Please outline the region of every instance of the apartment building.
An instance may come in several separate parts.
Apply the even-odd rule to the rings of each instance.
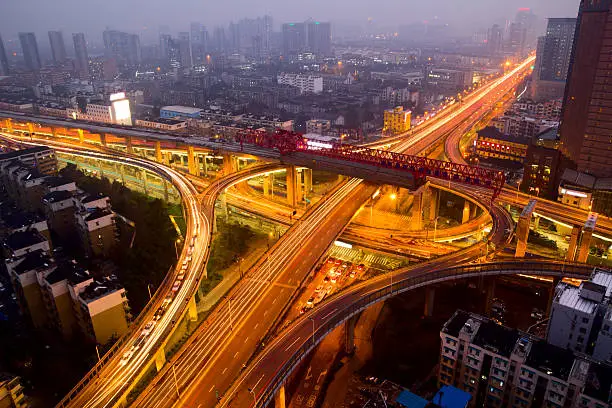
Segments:
[[[20,378],[6,373],[0,373],[0,408],[27,408],[29,405],[26,400]]]
[[[476,152],[479,158],[490,159],[496,159],[519,163],[523,163],[527,155],[527,151],[530,139],[522,137],[516,137],[500,132],[498,129],[488,126],[478,131],[476,143]]]
[[[73,194],[71,191],[63,190],[58,190],[46,194],[42,199],[45,215],[49,223],[50,229],[58,235],[62,240],[68,240],[75,231],[75,211],[73,198]]]
[[[313,134],[326,135],[330,132],[332,128],[332,124],[330,120],[322,119],[314,119],[306,121],[306,134]]]
[[[511,328],[500,325],[485,317],[458,310],[445,324],[440,332],[441,342],[440,364],[438,381],[440,385],[455,386],[473,395],[470,406],[503,407],[607,407],[612,395],[612,366],[578,355],[573,352],[548,343],[544,340]],[[594,383],[599,384],[595,390]]]
[[[185,120],[165,118],[156,118],[145,120],[137,119],[135,122],[136,126],[148,128],[165,131],[170,131],[175,132],[187,129],[187,123]]]
[[[293,74],[291,73],[281,73],[278,77],[278,84],[283,85],[288,85],[299,88],[301,94],[318,94],[323,92],[323,77],[318,75]]]
[[[51,239],[47,221],[45,217],[38,213],[22,212],[17,212],[5,215],[3,219],[7,232],[10,234],[17,232],[24,232],[28,230],[35,230],[42,234],[47,240]]]
[[[559,124],[558,120],[539,119],[521,114],[508,113],[508,114],[492,119],[492,125],[502,133],[510,135],[514,137],[531,138],[551,128],[556,128]]]
[[[117,232],[115,222],[115,214],[112,212],[109,198],[105,196],[98,197],[89,195],[85,195],[74,198],[75,215],[77,227],[83,249],[87,254],[95,256],[106,256],[115,245]]]
[[[57,174],[57,160],[54,149],[44,146],[38,146],[34,147],[0,154],[0,164],[6,162],[17,161],[27,166],[36,167],[42,174],[49,175]]]
[[[385,136],[390,136],[397,135],[403,133],[407,131],[411,128],[411,111],[405,110],[402,106],[398,106],[392,109],[388,109],[384,111],[383,123],[383,127],[382,134]]]
[[[579,287],[562,282],[557,285],[552,305],[547,337],[549,343],[578,352],[591,355],[596,359],[612,363],[612,306],[610,302],[612,298],[612,271],[596,268],[588,281],[583,281]]]

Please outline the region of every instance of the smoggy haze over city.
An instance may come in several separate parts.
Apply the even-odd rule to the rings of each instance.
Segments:
[[[341,23],[364,23],[371,17],[377,27],[390,27],[436,18],[456,28],[457,32],[469,33],[483,27],[488,27],[494,21],[512,18],[519,7],[530,7],[539,17],[575,17],[580,0],[433,0],[427,1],[405,0],[312,0],[303,2],[294,0],[227,0],[223,1],[185,0],[90,0],[85,1],[67,0],[42,1],[38,0],[2,0],[0,19],[0,33],[6,38],[15,37],[17,32],[30,31],[46,35],[47,30],[62,30],[66,32],[85,32],[96,36],[107,27],[138,33],[146,40],[156,38],[160,24],[169,26],[172,31],[185,31],[191,21],[201,22],[209,26],[224,25],[233,20],[270,14],[278,27],[281,22],[311,18]]]

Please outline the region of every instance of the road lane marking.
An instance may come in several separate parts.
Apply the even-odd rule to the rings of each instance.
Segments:
[[[248,341],[249,337],[250,336],[247,336],[244,341],[245,345],[247,341]]]
[[[329,316],[337,311],[337,308],[327,314],[320,319],[322,320],[326,320]]]
[[[213,385],[212,385],[209,391],[210,392],[212,392],[213,391],[215,386]]]
[[[254,326],[254,330],[256,330],[259,325],[259,323],[258,323]]]
[[[227,372],[228,368],[226,366],[222,372],[222,376],[223,375]]]
[[[291,348],[298,342],[301,337],[297,337],[285,350],[287,352]]]
[[[233,358],[236,359],[239,353],[240,352],[236,352]]]

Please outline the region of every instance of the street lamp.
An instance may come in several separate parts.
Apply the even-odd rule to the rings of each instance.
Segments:
[[[178,243],[179,245],[181,241],[180,237],[179,239],[178,237],[177,239],[174,244],[175,244],[175,250],[177,261],[179,258]]]
[[[255,407],[257,406],[257,402],[255,394],[253,389],[252,388],[248,388],[249,394],[250,392],[253,396],[254,406]]]
[[[151,287],[152,285],[151,284],[147,284],[147,288],[150,300],[152,298]]]
[[[435,242],[436,238],[437,228],[437,224],[440,217],[441,216],[439,216],[435,218],[434,223],[434,231],[433,242]]]

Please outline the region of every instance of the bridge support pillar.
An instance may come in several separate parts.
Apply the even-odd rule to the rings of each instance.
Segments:
[[[566,256],[566,260],[572,262],[575,260],[577,251],[578,241],[580,237],[581,229],[579,226],[573,226],[571,234],[570,239],[568,250]]]
[[[462,215],[462,224],[464,224],[468,222],[470,220],[471,216],[471,205],[469,201],[467,200],[465,200],[464,205],[464,207]]]
[[[592,235],[593,231],[583,228],[580,240],[580,244],[576,261],[583,263],[587,261],[589,253],[591,240],[592,240]]]
[[[132,138],[130,137],[125,137],[126,149],[127,153],[129,154],[133,154],[133,147]]]
[[[265,174],[263,177],[263,192],[265,197],[274,195],[273,194],[273,180],[274,176],[273,173],[268,173],[270,174]]]
[[[155,158],[156,162],[161,163],[163,162],[163,157],[161,149],[161,142],[159,141],[155,141]]]
[[[423,229],[423,192],[419,190],[413,194],[413,201],[411,213],[411,224],[412,230],[418,231]]]
[[[84,142],[84,131],[81,129],[77,129],[78,136],[79,138],[79,142],[82,143]]]
[[[5,121],[5,128],[6,128],[8,133],[12,133],[13,131],[13,124],[12,119],[8,118]]]
[[[274,399],[274,407],[277,408],[285,408],[286,406],[285,386],[283,384],[276,393]]]
[[[106,138],[106,134],[102,133],[100,133],[99,136],[100,140],[100,144],[104,147],[108,146],[107,145]]]
[[[303,170],[304,174],[304,189],[305,195],[309,196],[310,194],[313,190],[313,173],[312,169],[306,168]]]
[[[435,299],[435,289],[432,287],[426,287],[425,301],[424,312],[424,316],[427,317],[431,317],[433,316],[433,312]]]
[[[477,215],[478,207],[476,204],[471,204],[470,219],[475,219]]]
[[[229,215],[227,203],[227,190],[224,190],[219,197],[221,206],[221,211],[226,222],[229,220]]]
[[[188,315],[191,322],[197,321],[198,315],[196,302],[195,295],[190,298],[188,306]]]
[[[355,315],[347,320],[345,323],[345,353],[349,354],[353,353],[355,347],[354,343],[355,337],[355,326],[360,315]]]
[[[148,195],[148,188],[147,177],[147,173],[144,169],[140,174],[143,182],[144,195]]]
[[[296,198],[297,203],[299,203],[303,201],[304,192],[303,191],[303,178],[304,174],[303,169],[296,169],[296,182],[295,186]]]
[[[27,122],[27,128],[30,136],[32,136],[34,132],[34,127],[32,123],[31,122]]]
[[[223,156],[223,171],[224,175],[228,175],[236,172],[237,170],[237,163],[235,159],[235,157],[228,153],[224,153]]]
[[[288,166],[286,169],[286,175],[287,197],[287,203],[294,209],[297,205],[297,195],[296,191],[298,187],[296,185],[297,177],[296,170],[295,166]]]
[[[194,147],[190,145],[187,149],[187,153],[188,169],[190,175],[195,175],[195,176],[199,175],[198,168],[195,155]]]
[[[539,225],[541,217],[536,215],[534,215],[533,220],[533,229],[535,230],[539,228]]]
[[[433,221],[437,218],[438,214],[439,204],[439,200],[440,190],[429,187],[427,190],[429,198],[429,216],[428,220]]]
[[[166,356],[164,347],[163,346],[159,348],[155,354],[154,359],[155,357],[155,363],[157,372],[158,372],[162,369],[166,362]]]
[[[516,230],[516,239],[517,237],[515,256],[517,258],[522,258],[525,256],[528,238],[529,232],[530,222],[529,218],[525,218],[521,217],[518,222]]]

